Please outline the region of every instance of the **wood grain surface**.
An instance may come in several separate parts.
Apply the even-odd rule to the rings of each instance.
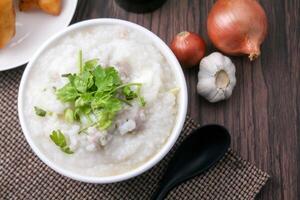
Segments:
[[[265,9],[269,20],[269,31],[266,41],[262,44],[262,56],[251,64],[245,56],[232,58],[237,68],[237,85],[230,99],[213,105],[197,95],[196,90],[198,68],[184,70],[189,92],[189,115],[201,124],[216,123],[223,124],[230,130],[232,137],[232,148],[244,158],[271,174],[271,179],[256,198],[262,200],[296,200],[300,198],[300,115],[300,63],[300,16],[300,0],[260,0]],[[131,21],[146,27],[168,43],[176,33],[185,30],[193,31],[202,34],[208,45],[208,52],[216,51],[207,37],[206,24],[207,15],[214,2],[213,0],[169,0],[158,10],[149,14],[137,14],[129,13],[120,8],[113,0],[80,0],[73,22],[95,18],[116,18]]]

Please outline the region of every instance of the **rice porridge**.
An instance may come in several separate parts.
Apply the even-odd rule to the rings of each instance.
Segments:
[[[124,173],[145,163],[159,151],[169,138],[176,120],[178,106],[176,100],[180,89],[174,74],[167,61],[148,37],[136,30],[120,25],[100,25],[96,27],[89,27],[79,31],[75,31],[61,39],[41,54],[32,67],[26,83],[24,94],[24,117],[31,136],[35,144],[47,158],[64,168],[78,174],[92,176],[111,176]]]

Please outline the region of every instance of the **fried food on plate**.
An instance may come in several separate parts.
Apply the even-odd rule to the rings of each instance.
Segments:
[[[31,10],[37,8],[39,8],[38,4],[38,0],[20,0],[19,5],[20,12],[21,11],[26,11]]]
[[[61,10],[61,0],[39,0],[38,2],[39,6],[43,11],[53,15],[59,15]]]
[[[3,48],[12,38],[15,34],[15,13],[14,9],[13,0],[0,0],[0,48]]]
[[[40,9],[45,12],[52,15],[59,15],[61,11],[61,0],[20,0],[19,7],[20,10],[23,11],[28,11],[34,9]]]

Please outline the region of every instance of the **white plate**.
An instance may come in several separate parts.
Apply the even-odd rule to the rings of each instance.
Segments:
[[[36,11],[20,12],[18,8],[18,1],[15,2],[16,20],[16,34],[7,46],[0,50],[0,71],[11,69],[19,66],[24,64],[28,62],[33,54],[43,42],[45,42],[49,37],[63,29],[68,26],[73,16],[76,9],[77,4],[77,0],[63,0],[62,6],[62,10],[59,16],[53,16],[37,10]]]

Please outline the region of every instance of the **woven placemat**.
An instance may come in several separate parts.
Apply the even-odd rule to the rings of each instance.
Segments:
[[[93,199],[114,200],[118,199],[125,200],[145,200],[149,199],[155,188],[174,149],[197,125],[188,117],[186,121],[180,137],[172,151],[166,158],[153,168],[147,172],[137,177],[127,181],[113,184],[101,185],[83,183],[69,179],[58,174],[44,164],[38,158],[31,150],[24,137],[18,120],[17,107],[17,93],[21,77],[24,67],[17,69],[4,72],[0,72],[0,185],[0,199],[6,200],[17,199],[27,200],[40,199]],[[269,176],[265,173],[242,159],[230,150],[224,158],[213,168],[204,174],[197,177],[179,186],[170,193],[167,199],[180,200],[200,199],[202,200],[253,199],[267,180]]]

